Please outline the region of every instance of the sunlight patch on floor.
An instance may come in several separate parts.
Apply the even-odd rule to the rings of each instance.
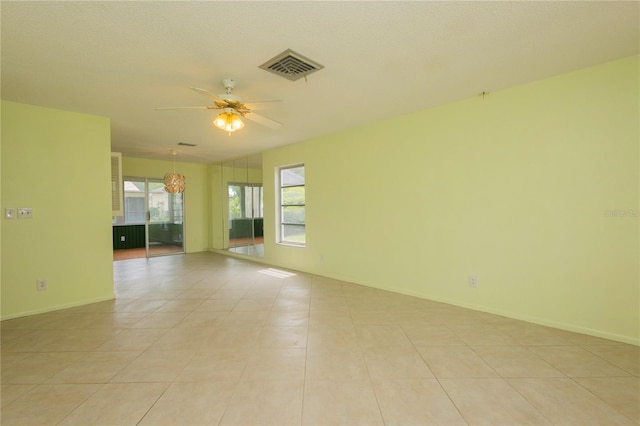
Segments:
[[[291,277],[296,275],[297,274],[293,273],[276,269],[272,268],[268,268],[257,272],[261,273],[279,278],[286,278]]]

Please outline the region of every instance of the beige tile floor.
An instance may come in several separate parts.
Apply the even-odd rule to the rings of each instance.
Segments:
[[[116,300],[2,322],[2,425],[60,424],[65,425],[332,425],[454,425],[475,424],[516,425],[533,424],[578,425],[640,424],[640,351],[638,347],[554,329],[302,273],[283,274],[259,264],[215,254],[205,253],[114,262]]]

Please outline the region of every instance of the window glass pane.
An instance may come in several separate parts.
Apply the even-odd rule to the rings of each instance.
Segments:
[[[304,166],[300,166],[292,168],[281,169],[281,186],[301,185],[305,185],[305,177]]]
[[[170,221],[171,217],[170,211],[171,203],[169,199],[169,194],[164,189],[164,182],[149,182],[149,191],[148,195],[149,199],[150,223],[165,223]]]
[[[145,221],[145,214],[146,210],[145,201],[145,181],[125,180],[124,183],[124,223],[129,224],[143,224]]]
[[[306,245],[306,235],[305,178],[305,168],[303,164],[295,167],[280,168],[279,172],[280,182],[279,180],[280,192],[279,196],[280,208],[278,219],[280,223],[279,242]]]
[[[183,208],[182,210],[183,202],[183,193],[177,193],[175,194],[170,194],[171,204],[171,219],[172,223],[177,224],[183,224]]]
[[[129,197],[125,195],[125,223],[130,224],[139,224],[145,222],[145,211],[144,194],[142,194],[142,197]]]
[[[302,244],[306,243],[305,226],[303,225],[282,225],[282,240],[286,242],[298,243]]]
[[[263,216],[263,207],[262,202],[263,204],[262,193],[262,187],[253,187],[253,213],[254,217],[258,218],[262,218]]]
[[[298,224],[305,225],[305,206],[282,206],[282,222],[288,224]]]
[[[229,220],[242,218],[241,193],[241,187],[236,185],[228,185],[229,205]]]
[[[253,214],[254,210],[253,205],[253,187],[249,186],[245,186],[244,189],[245,194],[244,192],[245,203],[244,207],[245,217],[250,218],[254,217]]]
[[[305,205],[305,186],[294,186],[290,187],[282,188],[282,193],[281,197],[282,205]]]

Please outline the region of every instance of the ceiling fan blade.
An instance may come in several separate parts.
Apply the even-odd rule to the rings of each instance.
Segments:
[[[215,95],[204,89],[195,87],[190,87],[190,89],[200,94],[210,97],[213,101],[220,99],[219,97]]]
[[[166,110],[185,109],[200,109],[207,110],[216,109],[220,109],[219,107],[215,106],[184,106],[180,107],[160,107],[155,109],[158,110]]]
[[[247,113],[244,117],[259,124],[263,125],[272,129],[279,129],[283,124],[255,113],[251,111]]]

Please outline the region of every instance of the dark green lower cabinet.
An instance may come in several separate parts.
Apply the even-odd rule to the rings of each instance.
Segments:
[[[120,249],[143,248],[145,247],[145,225],[121,225],[119,226],[113,226],[113,249],[116,250]]]

